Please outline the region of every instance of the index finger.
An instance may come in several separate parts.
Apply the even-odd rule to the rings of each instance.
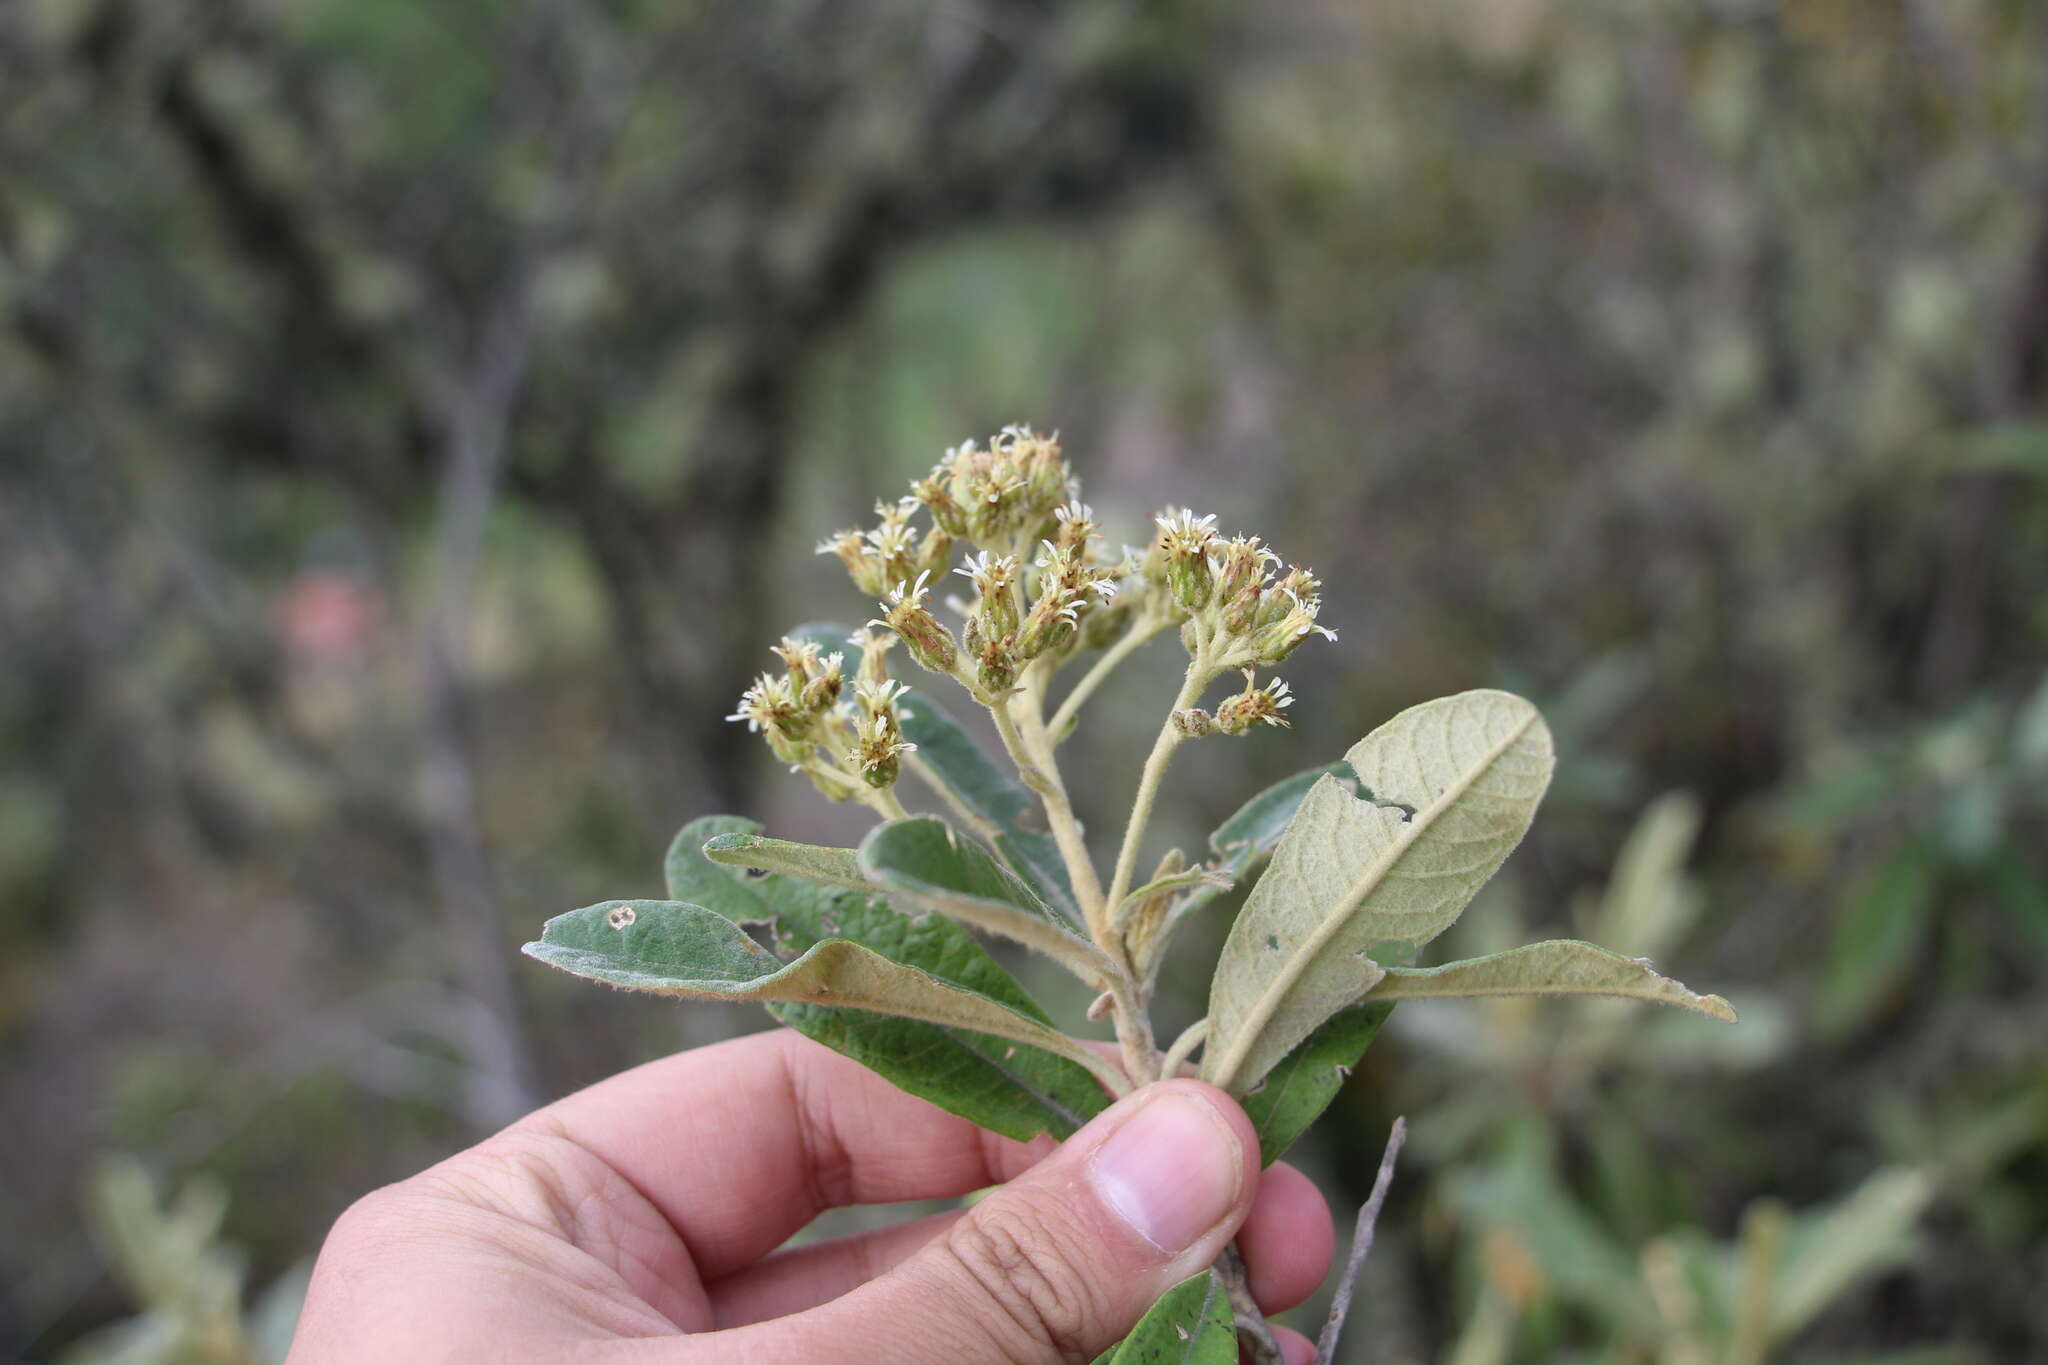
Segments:
[[[559,1135],[589,1151],[637,1188],[675,1229],[707,1282],[758,1260],[824,1211],[845,1205],[955,1196],[1011,1179],[1055,1146],[1050,1136],[1019,1144],[907,1094],[860,1065],[788,1029],[777,1029],[666,1057],[612,1077],[538,1111],[513,1127]]]

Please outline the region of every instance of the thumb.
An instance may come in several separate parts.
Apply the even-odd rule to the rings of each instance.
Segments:
[[[967,1361],[1088,1362],[1127,1333],[1161,1293],[1213,1262],[1248,1213],[1257,1183],[1257,1141],[1247,1117],[1222,1091],[1194,1080],[1176,1080],[1147,1087],[1104,1112],[1028,1173],[991,1193],[916,1256],[837,1302],[848,1315],[842,1325],[866,1341],[843,1340],[863,1360],[886,1359],[912,1365],[952,1365]]]

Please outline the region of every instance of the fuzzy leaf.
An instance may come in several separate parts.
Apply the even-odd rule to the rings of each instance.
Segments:
[[[971,837],[963,836],[935,817],[918,816],[885,822],[870,832],[859,849],[859,867],[870,883],[916,905],[1016,941],[1056,959],[1090,983],[1104,984],[1116,968],[1099,948],[1077,934],[1033,893],[1028,885]]]
[[[1262,1083],[1242,1100],[1242,1106],[1252,1121],[1260,1142],[1262,1166],[1276,1161],[1326,1110],[1394,1007],[1390,1004],[1368,1003],[1338,1011],[1268,1072]]]
[[[1107,1105],[1109,1098],[1090,1072],[1062,1055],[961,1029],[838,1006],[778,1004],[768,1008],[779,1021],[869,1067],[899,1087],[987,1128],[1022,1141],[1046,1131],[1063,1138]],[[1051,1023],[1042,1008],[962,927],[938,915],[903,915],[877,895],[838,890],[776,874],[749,879],[732,867],[715,865],[688,839],[701,834],[711,843],[758,837],[760,826],[740,817],[714,816],[691,823],[679,837],[669,859],[670,883],[739,894],[752,908],[744,918],[774,923],[778,946],[794,954],[835,936],[851,939],[888,957],[995,1000],[1035,1020]]]
[[[1585,995],[1618,996],[1678,1006],[1727,1022],[1735,1022],[1735,1011],[1719,996],[1701,995],[1653,970],[1646,960],[1627,957],[1590,943],[1573,940],[1549,940],[1494,954],[1424,969],[1392,967],[1366,997],[1368,1001],[1387,1002],[1410,999],[1521,995]]]
[[[1315,781],[1327,774],[1346,782],[1356,780],[1348,765],[1341,762],[1300,772],[1259,792],[1209,836],[1213,857],[1207,869],[1238,885],[1272,854],[1285,829]],[[1136,948],[1139,973],[1148,983],[1155,978],[1179,925],[1228,889],[1222,884],[1198,885],[1180,896],[1165,913],[1163,920]]]
[[[873,890],[861,874],[856,850],[803,844],[734,831],[718,835],[703,843],[701,853],[714,863],[795,877],[820,885],[866,892]]]
[[[1109,1097],[1090,1072],[1065,1056],[971,1031],[836,1006],[778,1004],[769,1008],[780,1021],[869,1067],[896,1085],[982,1126],[1022,1141],[1047,1131],[1063,1139],[1108,1105]],[[776,896],[778,941],[800,951],[834,934],[855,940],[896,961],[914,965],[1040,1021],[1050,1023],[1039,1004],[959,925],[936,915],[904,916],[878,896],[842,893]],[[788,882],[790,891],[815,891],[810,887]]]
[[[1236,1365],[1239,1357],[1234,1315],[1224,1286],[1214,1271],[1206,1271],[1168,1290],[1151,1308],[1123,1341],[1097,1358],[1093,1365]]]
[[[754,835],[761,828],[754,822],[738,816],[716,815],[698,818],[686,824],[674,838],[666,854],[664,868],[668,898],[713,910],[738,924],[768,923],[773,917],[773,910],[731,873],[708,862],[701,851],[707,841],[728,834]]]
[[[1362,800],[1332,775],[1316,778],[1273,854],[1272,864],[1250,894],[1225,945],[1212,986],[1203,1077],[1240,1096],[1334,1012],[1355,1002],[1377,983],[1385,971],[1368,956],[1375,944],[1392,939],[1423,945],[1447,928],[1522,838],[1549,779],[1553,759],[1549,734],[1533,705],[1511,694],[1483,689],[1431,702],[1401,713],[1353,747],[1345,759],[1379,802]]]
[[[632,990],[692,998],[850,1007],[981,1033],[1052,1051],[1108,1079],[1106,1063],[1036,1018],[846,939],[825,939],[788,964],[755,943],[730,919],[702,907],[673,901],[612,901],[559,915],[546,922],[542,939],[524,946],[528,955],[573,974]]]

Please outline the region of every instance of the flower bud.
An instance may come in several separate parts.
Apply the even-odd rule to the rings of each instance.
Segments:
[[[999,696],[1009,691],[1014,683],[1017,662],[1010,644],[1000,640],[990,640],[983,643],[977,661],[977,680],[982,690],[992,696]]]
[[[1197,738],[1212,734],[1215,729],[1214,719],[1209,713],[1198,708],[1191,708],[1172,712],[1170,719],[1174,727],[1183,737]]]
[[[857,530],[847,528],[819,542],[815,549],[818,554],[833,553],[840,559],[858,590],[877,597],[885,591],[887,582],[881,560],[871,553],[867,537]]]
[[[898,702],[908,689],[899,683],[867,684],[856,685],[856,704],[861,717],[857,721],[854,755],[862,776],[869,786],[880,789],[892,786],[900,775],[899,755],[914,751],[917,746],[902,739]]]
[[[835,652],[821,657],[815,675],[805,685],[801,695],[802,704],[811,711],[820,712],[827,710],[837,701],[843,686],[843,654]]]
[[[952,537],[964,537],[969,533],[970,523],[967,512],[953,494],[949,486],[950,471],[947,464],[941,462],[926,478],[915,481],[911,486],[911,495],[929,511],[937,528]]]
[[[934,672],[952,674],[957,663],[959,646],[950,632],[922,603],[929,594],[926,584],[930,575],[921,572],[913,585],[905,581],[898,584],[882,604],[886,615],[881,621],[870,621],[870,625],[884,625],[902,639],[914,659],[922,666]]]
[[[1243,735],[1261,721],[1282,728],[1290,728],[1290,723],[1279,714],[1293,704],[1288,684],[1283,679],[1259,687],[1255,682],[1253,671],[1247,668],[1245,690],[1226,699],[1216,710],[1216,728],[1224,734]]]
[[[1000,640],[1014,633],[1020,624],[1017,579],[1020,566],[1015,556],[997,555],[985,550],[969,559],[956,573],[969,579],[979,596],[972,618],[983,640]]]
[[[1267,595],[1278,598],[1286,606],[1277,619],[1258,627],[1251,643],[1252,652],[1257,661],[1270,665],[1279,663],[1292,653],[1309,634],[1320,634],[1332,642],[1337,638],[1334,632],[1317,624],[1316,618],[1320,608],[1320,599],[1303,600],[1282,589]]]
[[[1165,579],[1176,603],[1189,612],[1199,612],[1210,603],[1213,591],[1214,569],[1210,559],[1210,547],[1216,539],[1214,515],[1197,518],[1190,510],[1181,509],[1156,518],[1161,531],[1157,545],[1164,564]]]
[[[934,526],[923,539],[915,555],[914,564],[919,575],[937,577],[944,574],[951,559],[953,540],[952,536],[941,527]]]

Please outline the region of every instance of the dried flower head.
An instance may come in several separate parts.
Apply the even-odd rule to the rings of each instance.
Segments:
[[[1262,686],[1256,683],[1253,670],[1244,669],[1245,689],[1228,698],[1218,706],[1215,717],[1217,731],[1231,735],[1243,735],[1261,722],[1281,728],[1289,728],[1291,723],[1279,714],[1294,703],[1288,683],[1282,680],[1276,680]]]

